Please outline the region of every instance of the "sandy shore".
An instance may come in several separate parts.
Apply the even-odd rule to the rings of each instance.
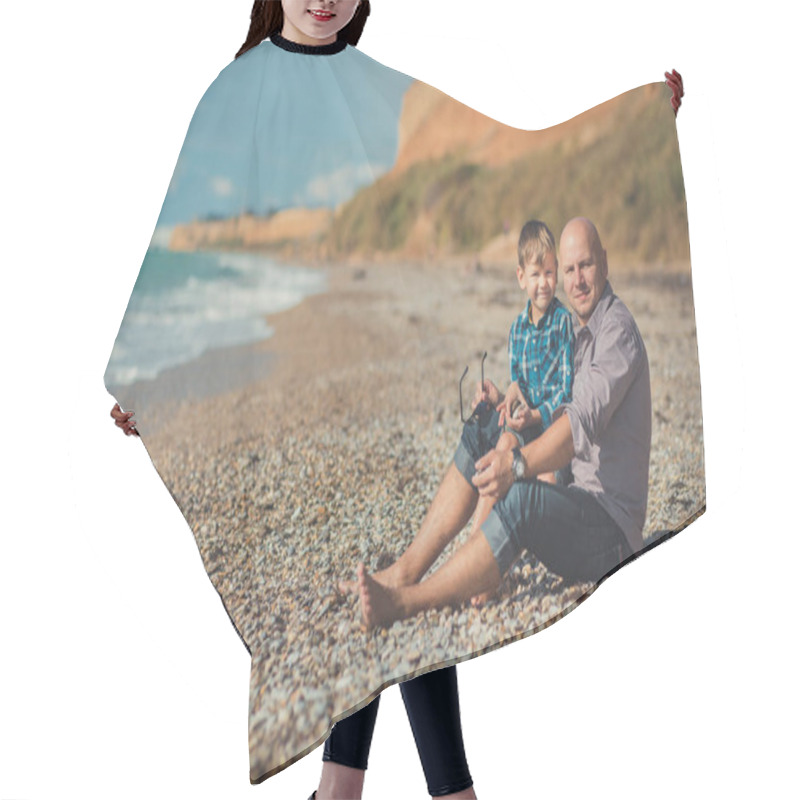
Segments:
[[[207,570],[253,655],[250,702],[251,780],[259,780],[308,752],[329,734],[329,722],[365,704],[386,685],[528,635],[557,619],[591,593],[592,585],[566,583],[526,556],[509,571],[498,598],[479,609],[464,607],[429,612],[384,629],[363,633],[356,598],[341,599],[333,589],[338,579],[352,577],[359,559],[374,570],[394,561],[412,539],[452,457],[459,436],[458,379],[469,364],[470,391],[478,379],[481,353],[487,349],[486,375],[504,388],[508,381],[507,329],[526,302],[511,268],[382,264],[370,267],[329,267],[329,293],[309,297],[298,307],[269,318],[276,334],[269,340],[228,354],[222,351],[154,383],[146,417],[137,412],[146,448],[194,531]],[[654,413],[649,506],[645,534],[651,540],[681,526],[705,505],[700,393],[691,287],[687,272],[652,275],[657,268],[613,271],[611,285],[637,318],[650,358]],[[258,376],[250,383],[227,374],[236,391],[215,394],[213,380],[194,402],[178,403],[175,388],[222,368]],[[450,548],[466,538],[466,529]]]

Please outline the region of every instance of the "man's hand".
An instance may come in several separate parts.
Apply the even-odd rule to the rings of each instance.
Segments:
[[[498,388],[491,380],[484,379],[482,388],[480,381],[476,385],[476,391],[472,406],[473,411],[481,402],[488,402],[493,408],[503,401],[503,397]]]
[[[514,482],[513,469],[513,452],[492,450],[476,462],[476,467],[478,471],[472,479],[473,485],[478,489],[480,496],[492,497],[498,500],[504,498]]]

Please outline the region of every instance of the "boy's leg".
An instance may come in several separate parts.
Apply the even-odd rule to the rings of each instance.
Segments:
[[[479,530],[488,516],[495,502],[495,498],[485,497],[479,497],[473,520],[472,531],[473,533]],[[515,434],[508,432],[504,432],[498,441],[496,448],[498,452],[512,450],[519,445],[519,440]]]
[[[462,531],[475,511],[479,501],[479,495],[472,482],[475,471],[474,463],[497,444],[499,433],[499,413],[493,409],[479,425],[466,424],[462,431],[462,437],[453,460],[426,515],[418,534],[397,562],[387,569],[376,573],[372,577],[385,585],[393,587],[404,586],[419,582],[444,549],[458,533]]]
[[[474,516],[472,531],[473,534],[480,530],[490,513],[495,503],[495,498],[485,497],[480,497]],[[520,445],[520,441],[517,435],[509,431],[505,431],[501,436],[495,448],[499,451],[509,451]],[[472,596],[471,601],[473,606],[478,607],[482,605],[492,596],[493,592],[485,592]]]

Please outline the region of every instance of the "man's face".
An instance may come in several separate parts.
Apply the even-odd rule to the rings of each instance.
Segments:
[[[517,273],[520,287],[526,292],[532,303],[534,322],[538,320],[546,311],[555,294],[557,282],[557,261],[553,252],[547,252],[542,259],[542,263],[538,264],[531,261],[526,266],[524,270],[518,266]]]
[[[606,254],[597,244],[592,248],[589,232],[584,229],[579,228],[562,237],[560,254],[565,293],[581,324],[585,325],[591,316],[605,288],[608,272]]]

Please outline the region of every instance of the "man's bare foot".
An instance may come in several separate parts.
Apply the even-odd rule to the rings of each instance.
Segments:
[[[403,616],[397,597],[397,589],[383,585],[368,573],[363,563],[359,563],[357,571],[358,579],[358,589],[361,605],[363,623],[367,629],[379,626],[387,626]]]
[[[371,577],[386,588],[397,588],[409,585],[415,582],[403,572],[399,565],[398,561],[386,568],[375,572]],[[359,581],[357,579],[352,581],[339,581],[338,586],[339,592],[343,594],[359,594]]]

